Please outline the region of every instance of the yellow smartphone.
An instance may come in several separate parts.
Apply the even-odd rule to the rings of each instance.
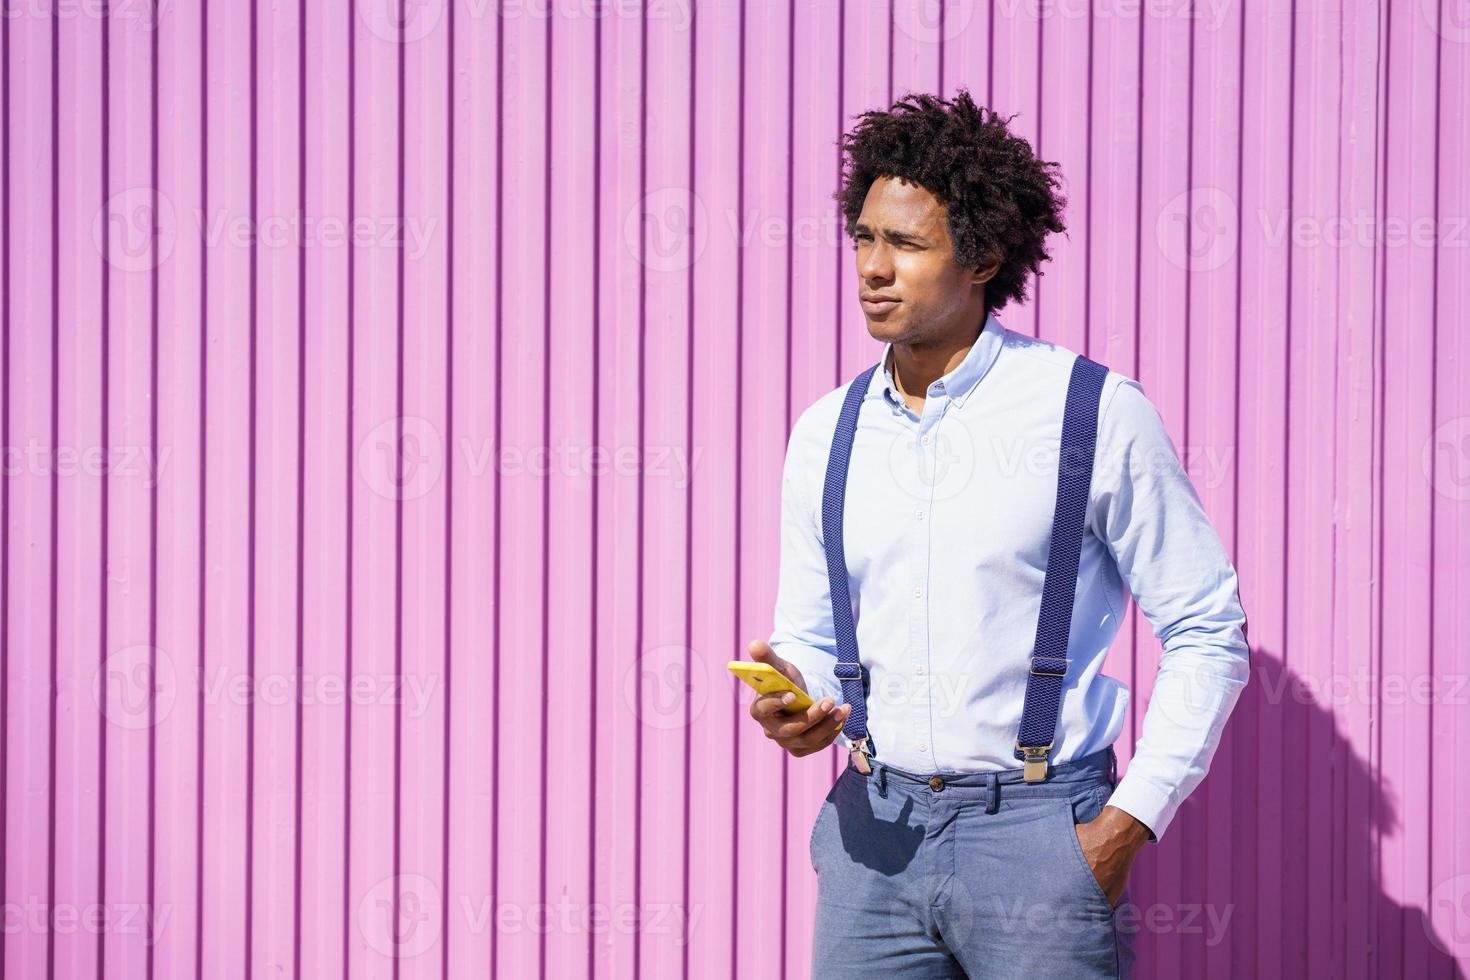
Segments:
[[[760,694],[778,694],[790,691],[796,695],[796,701],[784,708],[785,713],[794,713],[806,710],[814,704],[810,696],[793,682],[769,664],[754,661],[732,660],[727,663],[728,669]]]

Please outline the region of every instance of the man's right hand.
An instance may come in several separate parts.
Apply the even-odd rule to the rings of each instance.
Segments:
[[[851,706],[846,704],[838,706],[831,697],[824,697],[802,713],[787,714],[784,706],[794,700],[794,694],[759,694],[751,703],[750,714],[761,726],[766,735],[794,757],[802,757],[820,751],[834,742],[850,712]],[[807,689],[803,675],[797,667],[777,655],[765,641],[753,640],[747,646],[753,660],[771,665],[803,690]]]

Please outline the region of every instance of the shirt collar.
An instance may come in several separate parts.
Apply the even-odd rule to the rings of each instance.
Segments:
[[[944,393],[960,408],[993,364],[1002,346],[1006,330],[993,313],[988,314],[980,333],[960,364],[932,384],[928,394]],[[890,361],[891,343],[885,343],[880,362],[881,382],[870,386],[867,398],[884,397],[894,406],[903,406],[903,399],[894,382]]]

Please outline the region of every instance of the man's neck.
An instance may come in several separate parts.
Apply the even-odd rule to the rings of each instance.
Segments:
[[[978,330],[974,336],[956,346],[947,345],[915,351],[911,348],[902,348],[896,344],[891,346],[888,368],[904,400],[916,414],[921,414],[929,386],[962,363],[979,336]]]

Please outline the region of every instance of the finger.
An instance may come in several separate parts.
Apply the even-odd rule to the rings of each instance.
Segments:
[[[787,718],[785,711],[791,693],[778,691],[756,695],[751,706],[751,715],[764,722],[781,718]]]
[[[780,657],[766,641],[757,639],[749,642],[747,646],[747,650],[752,660],[770,665],[785,674],[786,661]]]
[[[791,663],[777,654],[766,641],[757,639],[749,642],[747,649],[753,661],[767,664],[801,687],[805,688],[805,680],[799,669]]]
[[[795,713],[783,712],[773,719],[776,736],[783,738],[795,737],[807,731],[824,720],[837,706],[831,697],[825,697],[803,710]],[[794,698],[791,694],[783,695],[783,702],[788,705]]]
[[[802,738],[816,739],[817,747],[829,745],[847,722],[847,717],[853,714],[853,705],[839,705],[829,716],[810,727]]]
[[[830,720],[830,716],[844,706],[837,705],[831,697],[825,697],[804,711],[785,720],[777,719],[773,726],[773,733],[776,738],[787,740],[799,738],[819,728]]]
[[[758,695],[752,706],[752,715],[765,720],[776,720],[785,723],[802,721],[803,714],[794,715],[787,710],[795,703],[797,695],[789,691],[775,691]],[[820,703],[831,704],[833,699],[827,697],[823,702],[815,703],[802,712],[813,720],[826,713],[816,711]]]
[[[828,711],[822,711],[822,705],[832,705],[832,698],[824,698],[797,714],[787,713],[786,708],[795,696],[788,692],[762,693],[751,706],[750,714],[775,736],[797,735],[807,729],[813,721],[826,716]]]
[[[807,754],[832,745],[853,710],[850,705],[841,705],[824,721],[820,721],[801,735],[784,743],[786,749]]]

